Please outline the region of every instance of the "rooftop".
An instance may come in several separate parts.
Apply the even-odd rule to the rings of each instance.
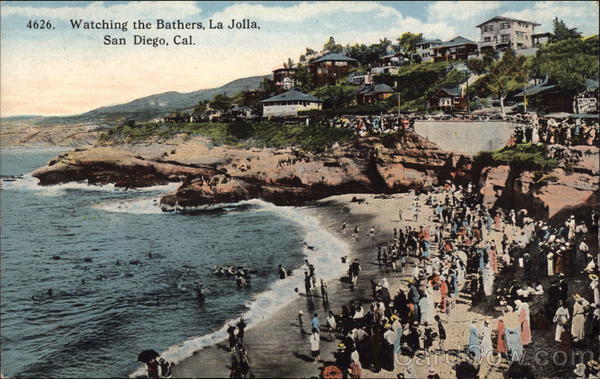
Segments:
[[[358,89],[357,94],[368,95],[372,95],[382,93],[394,93],[394,91],[390,86],[386,84],[381,83],[379,84],[374,84],[366,85]]]
[[[442,44],[440,43],[444,42],[439,39],[423,39],[415,44],[418,45],[416,46],[428,43],[437,43]]]
[[[267,102],[288,101],[302,101],[319,102],[323,102],[312,95],[303,93],[293,89],[282,93],[271,97],[261,101],[263,103]]]
[[[450,88],[442,87],[437,90],[432,97],[436,96],[439,92],[444,92],[448,95],[456,97],[460,97],[462,95],[461,91],[459,87],[454,87]]]
[[[327,61],[342,61],[353,62],[357,62],[357,60],[338,53],[329,53],[317,59],[310,63],[315,63]]]
[[[477,43],[461,36],[458,36],[448,41],[444,42],[440,45],[437,47],[448,47],[461,45],[468,44],[474,44],[476,45]]]
[[[508,21],[519,22],[529,24],[536,26],[542,25],[537,23],[524,20],[517,19],[501,16],[496,16],[478,25],[475,26],[477,27],[481,27],[481,26],[493,21]]]

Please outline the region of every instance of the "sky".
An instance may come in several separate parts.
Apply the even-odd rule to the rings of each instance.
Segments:
[[[238,78],[268,74],[290,58],[296,62],[307,46],[318,51],[331,35],[342,45],[357,43],[375,43],[385,37],[394,41],[404,32],[423,33],[424,37],[446,40],[459,35],[479,41],[479,29],[474,26],[496,15],[518,18],[539,23],[536,32],[552,31],[552,19],[557,16],[586,35],[596,34],[598,29],[598,1],[534,1],[512,2],[495,1],[311,2],[201,2],[23,2],[1,1],[0,9],[0,117],[25,114],[52,115],[79,114],[98,107],[123,103],[148,95],[170,91],[187,92],[216,87]],[[137,20],[150,21],[155,27],[157,18],[167,21],[201,22],[207,30],[134,30],[132,23]],[[128,30],[78,30],[71,27],[71,20],[128,22]],[[208,19],[223,22],[226,28],[232,19],[255,21],[260,29],[208,29]],[[142,36],[164,38],[170,45],[156,47],[132,44],[135,34]],[[50,20],[53,29],[26,28],[30,20]],[[177,46],[172,42],[175,35],[191,36],[195,45]],[[104,45],[105,35],[127,39],[127,45]]]

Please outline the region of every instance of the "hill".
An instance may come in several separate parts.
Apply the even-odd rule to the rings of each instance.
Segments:
[[[258,88],[261,82],[266,76],[255,76],[235,80],[217,88],[205,89],[187,93],[183,93],[172,91],[148,96],[123,104],[101,107],[79,115],[63,117],[45,117],[36,123],[41,125],[74,124],[92,122],[104,124],[113,124],[128,119],[133,119],[137,121],[147,121],[164,115],[173,111],[191,108],[201,100],[211,100],[216,94],[223,93],[232,96],[244,90],[252,90]]]

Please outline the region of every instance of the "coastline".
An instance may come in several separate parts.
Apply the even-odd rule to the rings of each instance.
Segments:
[[[348,262],[355,258],[359,259],[362,269],[356,290],[351,290],[348,283],[342,283],[340,279],[345,273],[328,281],[329,304],[324,304],[319,294],[311,304],[303,293],[303,288],[299,288],[300,295],[271,315],[267,315],[261,320],[246,331],[244,340],[251,364],[251,373],[257,377],[271,377],[275,371],[281,377],[306,377],[319,376],[322,365],[310,361],[307,334],[301,334],[297,319],[298,310],[303,310],[305,327],[310,324],[310,314],[317,312],[323,326],[327,311],[331,309],[335,313],[339,313],[343,305],[354,299],[359,299],[366,305],[371,295],[370,281],[386,277],[390,283],[391,294],[395,294],[400,286],[406,284],[405,280],[412,266],[410,258],[403,273],[382,273],[374,258],[377,244],[387,242],[394,228],[400,225],[396,211],[400,205],[406,214],[414,195],[406,193],[389,196],[384,199],[376,195],[339,195],[324,199],[307,208],[319,218],[322,226],[335,236],[344,239],[350,245]],[[173,377],[228,377],[230,373],[229,362],[231,357],[225,341],[201,349],[192,356],[176,364],[173,370]],[[321,357],[326,361],[332,361],[332,353],[336,351],[337,342],[330,341],[328,337],[321,333]],[[360,239],[356,243],[350,235],[355,225],[361,225]],[[372,242],[367,235],[370,226],[375,226],[375,238]],[[341,231],[342,220],[348,220],[348,226],[344,236]],[[366,199],[362,204],[350,201],[355,196]],[[404,221],[402,225],[416,225],[416,223]],[[320,276],[318,262],[316,265],[317,277]],[[348,264],[339,263],[345,270]],[[376,375],[386,376],[385,371]],[[392,202],[395,206],[390,208]]]
[[[270,315],[265,315],[263,319],[246,330],[244,342],[250,360],[251,374],[255,377],[273,377],[274,372],[279,377],[319,377],[323,367],[334,362],[332,353],[336,351],[338,341],[330,341],[325,328],[321,333],[321,357],[325,363],[313,363],[310,357],[308,334],[301,334],[297,318],[298,310],[304,311],[304,329],[308,330],[312,313],[317,311],[322,327],[325,327],[325,316],[330,309],[339,315],[342,306],[352,300],[360,300],[364,306],[369,306],[371,295],[370,281],[387,278],[392,298],[401,287],[405,290],[416,259],[409,256],[403,272],[392,272],[390,268],[380,268],[376,261],[376,244],[388,242],[393,234],[393,229],[407,225],[414,227],[425,223],[433,213],[429,207],[423,207],[416,222],[406,220],[414,214],[410,208],[416,195],[412,192],[385,196],[370,194],[333,196],[319,201],[307,208],[319,218],[322,226],[334,235],[347,241],[350,248],[347,263],[357,257],[362,267],[356,290],[351,290],[349,285],[339,280],[343,275],[327,280],[329,303],[324,304],[319,294],[311,304],[304,294],[303,288],[299,288],[299,296]],[[203,348],[174,366],[173,377],[230,377],[230,354],[227,342],[223,341]],[[468,324],[472,319],[493,321],[500,313],[478,307],[471,307],[469,297],[461,293],[454,310],[446,319],[448,336],[446,347],[447,351],[461,352],[467,342]],[[455,354],[433,355],[430,359],[414,366],[416,377],[425,377],[432,366],[441,377],[453,377],[455,373],[452,367],[456,360]],[[505,361],[496,365],[482,364],[480,374],[490,378],[500,377],[507,366]],[[363,377],[388,377],[405,372],[406,366],[399,366],[392,372],[382,370],[376,374],[363,367]],[[360,238],[357,242],[350,236],[355,225],[360,225]],[[368,236],[370,226],[375,226],[375,237],[373,242]],[[340,230],[343,220],[349,221],[345,234]],[[398,210],[401,206],[403,213],[404,221],[400,222],[398,218]],[[366,201],[362,203],[350,201],[355,196]],[[343,264],[340,260],[340,265],[347,269],[349,263]],[[316,271],[319,278],[319,267],[317,263]]]

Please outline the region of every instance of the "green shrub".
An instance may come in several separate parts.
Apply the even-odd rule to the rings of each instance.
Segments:
[[[508,165],[512,168],[524,171],[526,170],[530,171],[535,170],[547,171],[557,167],[558,163],[555,159],[550,159],[546,157],[546,145],[541,145],[528,143],[526,144],[519,144],[512,147],[506,147],[496,151],[490,152],[482,152],[475,156],[475,161],[482,166],[489,166]]]

